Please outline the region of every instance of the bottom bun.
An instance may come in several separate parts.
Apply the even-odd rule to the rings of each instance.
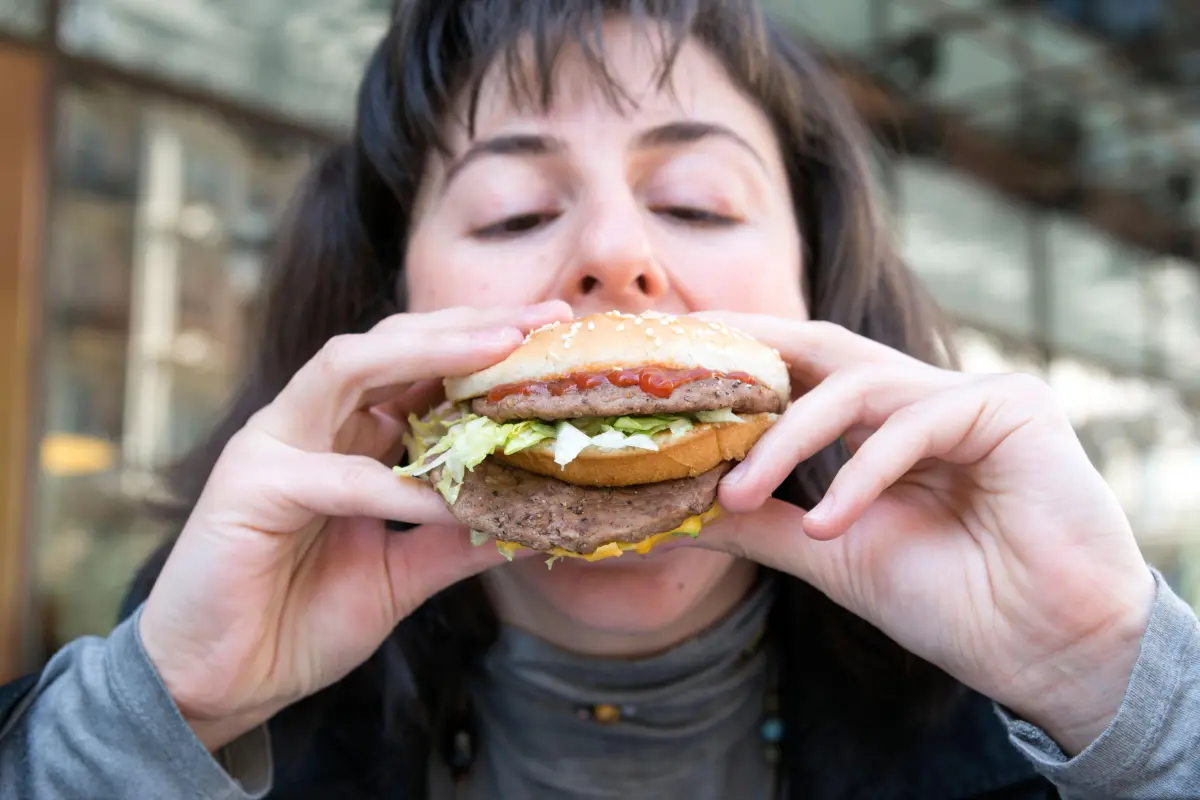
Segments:
[[[660,440],[658,452],[633,448],[611,451],[589,448],[564,467],[555,462],[552,446],[537,446],[509,455],[495,453],[494,458],[524,470],[575,485],[612,487],[631,486],[695,477],[708,472],[724,461],[740,461],[773,423],[777,414],[762,413],[741,416],[743,422],[728,422],[697,425],[685,434]]]
[[[546,565],[551,566],[559,558],[569,558],[580,559],[591,562],[613,557],[619,557],[629,550],[645,556],[655,545],[685,535],[697,538],[703,526],[719,518],[723,513],[718,504],[714,504],[710,509],[701,514],[690,517],[673,530],[651,535],[635,543],[611,542],[601,545],[592,552],[587,554],[576,553],[559,547],[555,547],[545,552],[549,557]],[[515,551],[527,548],[519,543],[496,540],[496,546],[500,553],[511,560]]]

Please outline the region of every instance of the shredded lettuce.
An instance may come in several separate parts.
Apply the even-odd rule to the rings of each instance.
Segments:
[[[511,455],[544,442],[553,445],[554,461],[564,468],[589,446],[609,451],[633,447],[656,452],[660,446],[654,437],[684,435],[697,423],[743,422],[731,409],[696,413],[584,418],[550,424],[536,420],[502,423],[459,409],[443,406],[422,420],[410,415],[408,432],[404,438],[409,460],[408,466],[394,468],[397,475],[420,477],[440,467],[442,471],[436,487],[450,505],[456,501],[465,475],[495,451]]]
[[[578,457],[583,450],[590,446],[606,450],[615,450],[632,447],[654,451],[659,449],[657,444],[647,435],[642,433],[628,434],[614,428],[610,428],[590,437],[569,421],[559,421],[557,429],[554,460],[563,468]]]
[[[417,439],[419,453],[408,466],[395,468],[398,474],[417,478],[441,466],[442,472],[436,488],[451,505],[456,501],[466,471],[471,470],[495,451],[500,450],[510,453],[526,448],[553,434],[543,423],[531,422],[498,424],[488,418],[470,414],[465,414],[448,423],[440,421],[445,433],[431,448],[427,444],[429,428],[412,438]]]
[[[475,530],[470,530],[470,541],[473,546],[480,546],[487,543],[492,538],[487,533]]]
[[[696,416],[701,422],[708,423],[741,423],[745,421],[738,416],[729,408],[712,411],[702,411],[696,412]]]
[[[554,453],[554,461],[564,468],[566,465],[576,459],[578,455],[592,443],[592,438],[567,421],[560,421],[557,426]]]
[[[507,456],[530,447],[545,439],[555,438],[555,430],[553,426],[539,421],[526,421],[515,424],[512,432],[508,434],[503,450]]]

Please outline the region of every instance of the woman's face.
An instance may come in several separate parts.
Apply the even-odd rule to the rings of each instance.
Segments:
[[[406,261],[408,309],[419,312],[450,306],[514,306],[562,298],[579,314],[616,309],[631,312],[653,309],[674,313],[721,309],[803,317],[800,240],[779,146],[764,112],[735,86],[719,62],[697,42],[683,47],[669,82],[660,87],[652,37],[616,20],[605,29],[608,68],[637,105],[614,106],[577,53],[564,52],[556,74],[555,101],[547,113],[512,100],[502,76],[484,83],[473,139],[462,126],[450,130],[453,157],[431,162],[417,203]],[[693,548],[678,548],[641,557],[631,554],[593,564],[563,559],[549,571],[541,559],[522,560],[488,573],[488,585],[501,617],[581,651],[620,654],[657,649],[704,628],[736,601],[752,578],[753,568],[729,555]]]

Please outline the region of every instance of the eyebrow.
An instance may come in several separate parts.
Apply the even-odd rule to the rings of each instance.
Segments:
[[[447,186],[471,163],[490,156],[542,156],[560,154],[567,150],[567,144],[560,139],[536,134],[512,134],[481,140],[473,144],[447,168],[443,187]],[[694,143],[709,138],[720,138],[733,142],[751,155],[765,169],[766,163],[763,157],[748,141],[731,129],[719,124],[695,121],[678,121],[655,127],[639,134],[634,144],[635,149],[645,149]]]

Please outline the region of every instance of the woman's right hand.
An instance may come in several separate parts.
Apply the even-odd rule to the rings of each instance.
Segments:
[[[504,561],[494,548],[470,547],[468,533],[450,514],[441,498],[426,483],[396,477],[389,467],[401,454],[408,411],[423,412],[437,396],[440,377],[468,374],[503,359],[522,342],[525,330],[572,316],[566,303],[553,302],[522,309],[459,309],[391,317],[366,334],[336,337],[302,368],[271,404],[260,411],[228,442],[141,613],[140,631],[147,653],[187,722],[211,751],[259,725],[286,706],[340,679],[372,654],[397,624],[435,592]],[[387,532],[384,519],[417,524],[404,534]]]

